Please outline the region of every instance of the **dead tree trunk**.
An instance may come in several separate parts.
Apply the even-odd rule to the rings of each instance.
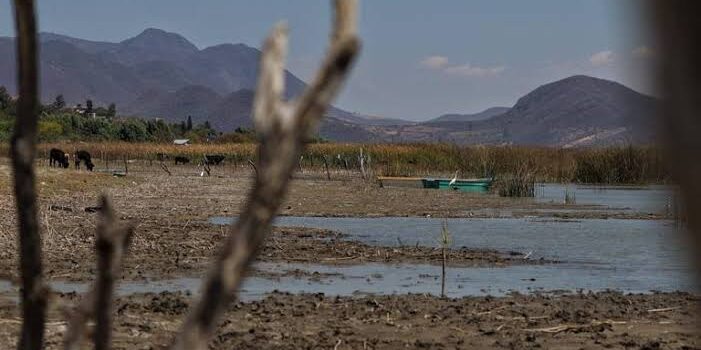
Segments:
[[[701,2],[676,0],[658,0],[650,3],[650,13],[655,27],[661,62],[658,73],[659,90],[662,94],[663,104],[659,119],[664,127],[664,139],[667,150],[667,155],[675,181],[680,185],[683,205],[688,215],[688,228],[692,235],[695,251],[696,267],[701,267],[701,214],[701,198],[701,164],[699,160],[701,155],[701,98],[701,40],[701,21],[697,18],[701,10]]]
[[[41,239],[39,230],[37,200],[35,185],[34,163],[36,148],[39,102],[37,36],[34,0],[14,0],[15,15],[19,96],[14,132],[11,145],[11,150],[19,234],[21,288],[22,326],[18,349],[41,349],[43,343],[48,292],[43,280],[42,267]]]

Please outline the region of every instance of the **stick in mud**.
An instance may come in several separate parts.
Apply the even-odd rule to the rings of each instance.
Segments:
[[[96,349],[106,349],[110,347],[112,317],[111,313],[115,279],[118,277],[124,255],[125,255],[135,228],[134,224],[121,224],[117,222],[111,201],[103,195],[100,205],[100,217],[96,231],[96,240],[97,268],[98,276],[91,290],[85,295],[76,308],[70,320],[64,339],[64,350],[76,350],[81,348],[81,343],[88,320],[92,318],[96,321],[96,326],[92,336]]]
[[[248,164],[253,168],[254,172],[257,175],[258,174],[258,170],[256,164],[250,159],[248,159]]]
[[[450,233],[448,229],[448,224],[446,219],[442,223],[440,236],[439,240],[441,247],[442,258],[441,265],[442,270],[441,279],[441,297],[445,299],[445,292],[446,272],[447,252],[451,245],[452,241]]]
[[[366,175],[365,166],[364,162],[365,160],[363,152],[363,148],[361,146],[359,154],[359,164],[361,175],[364,181],[365,179],[366,181]]]
[[[167,165],[163,162],[161,162],[160,165],[161,169],[169,175],[167,176],[171,176],[172,174],[170,170],[168,169]]]
[[[323,155],[324,164],[327,177],[327,180],[331,180],[331,178],[329,170],[328,157],[327,155]]]

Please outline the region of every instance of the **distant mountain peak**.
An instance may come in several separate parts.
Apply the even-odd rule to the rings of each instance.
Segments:
[[[511,108],[507,107],[490,107],[480,112],[471,114],[445,114],[437,118],[426,121],[425,123],[434,123],[457,122],[469,122],[489,119],[489,118],[506,113]]]
[[[238,43],[234,44],[230,43],[223,44],[219,44],[207,47],[202,50],[202,54],[206,54],[210,53],[215,54],[226,54],[233,53],[242,54],[251,53],[255,54],[257,60],[257,56],[261,52],[256,48],[252,47],[242,43]]]
[[[123,44],[132,46],[145,47],[151,46],[168,47],[172,49],[178,48],[177,49],[194,52],[198,51],[198,48],[192,43],[180,34],[175,33],[156,28],[147,28],[136,36],[125,40],[120,43]]]

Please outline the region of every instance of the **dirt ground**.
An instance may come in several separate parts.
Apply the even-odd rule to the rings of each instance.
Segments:
[[[138,225],[124,271],[125,278],[162,277],[177,275],[201,275],[226,233],[225,227],[206,223],[211,216],[237,216],[250,184],[250,173],[246,170],[232,170],[224,174],[224,168],[216,168],[211,177],[199,177],[195,167],[180,167],[172,169],[172,177],[154,167],[139,168],[132,165],[132,173],[125,177],[114,177],[109,174],[39,167],[38,172],[46,274],[53,279],[76,280],[91,280],[94,270],[94,234],[97,215],[94,211],[100,193],[109,193],[120,216]],[[381,188],[374,184],[356,179],[329,181],[318,174],[300,174],[301,178],[293,181],[290,195],[282,211],[283,215],[308,216],[423,216],[444,217],[475,216],[475,212],[492,213],[564,208],[569,206],[503,198],[491,195],[466,194],[411,188]],[[430,248],[400,247],[373,247],[357,242],[350,242],[337,233],[303,228],[277,228],[259,259],[265,261],[341,264],[368,262],[411,262],[438,263],[439,251]],[[17,262],[13,200],[9,193],[10,176],[9,167],[0,165],[0,210],[7,214],[0,217],[0,266],[6,267],[0,273],[5,279],[17,280]],[[521,259],[523,252],[500,252],[468,248],[453,249],[450,254],[450,264],[460,266],[498,266],[545,262]]]
[[[694,334],[698,297],[679,293],[626,296],[612,292],[582,295],[514,295],[500,298],[476,297],[448,300],[422,295],[343,297],[273,294],[261,301],[233,304],[212,343],[213,348],[319,348],[332,349],[465,348],[556,348],[579,349],[618,348],[645,349],[701,349],[701,340]],[[237,216],[250,185],[250,170],[230,167],[215,168],[212,177],[200,177],[195,166],[172,168],[172,177],[154,167],[131,166],[127,177],[71,170],[38,168],[45,272],[50,280],[89,281],[94,277],[94,237],[96,218],[95,207],[99,193],[110,193],[120,217],[138,224],[133,243],[123,269],[125,279],[159,278],[202,275],[226,232],[224,227],[206,223],[211,216]],[[380,188],[374,183],[336,173],[330,182],[323,175],[304,173],[296,176],[281,215],[374,217],[379,216],[487,217],[535,215],[574,218],[606,217],[660,219],[664,216],[640,216],[632,213],[604,211],[594,207],[535,202],[531,200],[410,188]],[[374,247],[349,240],[340,233],[318,229],[281,227],[274,229],[258,260],[276,262],[308,262],[318,264],[351,264],[369,262],[438,264],[441,255],[438,249],[422,247]],[[115,349],[146,349],[163,347],[174,333],[192,301],[191,296],[175,293],[125,296],[117,300]],[[17,247],[10,173],[6,163],[0,163],[0,278],[17,282]],[[524,259],[524,252],[502,252],[464,248],[450,250],[450,264],[458,266],[500,266],[555,262]],[[19,326],[16,295],[0,295],[0,349],[13,347]],[[48,348],[58,348],[65,325],[65,311],[77,299],[77,295],[56,295],[52,300]]]
[[[407,348],[496,349],[698,349],[701,345],[701,338],[694,332],[697,327],[696,312],[700,305],[697,297],[682,293],[639,295],[624,295],[612,292],[593,294],[554,295],[512,295],[504,297],[469,297],[457,299],[444,299],[423,295],[347,297],[328,297],[318,294],[293,295],[273,293],[261,301],[233,304],[219,326],[210,348],[217,349],[301,349],[402,349]],[[173,337],[193,300],[188,296],[176,293],[161,293],[130,296],[116,300],[114,349],[163,349]],[[77,300],[76,295],[62,295],[51,299],[47,349],[59,349],[66,322],[66,308]],[[0,296],[0,344],[3,349],[13,348],[19,327],[16,303]]]

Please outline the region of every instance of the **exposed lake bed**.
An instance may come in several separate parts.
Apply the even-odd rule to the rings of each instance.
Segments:
[[[619,345],[635,333],[623,330],[634,322],[636,331],[651,326],[653,322],[671,322],[641,335],[652,342],[662,339],[664,344],[698,344],[687,330],[698,291],[687,263],[684,236],[668,213],[667,190],[605,188],[605,204],[588,189],[576,191],[577,203],[561,203],[559,185],[547,185],[538,198],[522,199],[421,189],[383,188],[355,179],[328,181],[307,176],[294,180],[289,198],[240,294],[242,310],[254,307],[270,308],[281,302],[302,312],[315,303],[342,303],[351,307],[350,315],[368,319],[364,306],[377,302],[401,305],[421,299],[436,312],[459,305],[493,302],[499,310],[512,308],[515,298],[532,298],[527,302],[545,304],[575,295],[594,306],[616,296],[617,306],[607,306],[620,316],[612,324],[605,313],[589,315],[570,325],[572,319],[549,316],[547,321],[504,321],[505,314],[490,320],[480,318],[467,323],[463,315],[452,314],[435,322],[446,327],[458,327],[461,331],[416,334],[402,338],[381,334],[322,313],[318,322],[331,322],[359,337],[322,334],[324,330],[296,330],[318,335],[295,338],[285,330],[297,316],[264,314],[257,324],[270,324],[262,336],[298,339],[289,344],[333,347],[340,338],[362,348],[364,341],[372,347],[416,346],[422,342],[452,344],[469,333],[474,345],[508,347],[509,341],[525,341],[529,333],[535,333],[536,344],[556,346],[552,333],[576,343],[584,332],[604,344]],[[41,193],[45,238],[46,273],[56,294],[54,307],[65,308],[94,279],[94,214],[82,209],[93,205],[101,186],[109,188],[121,217],[139,224],[117,288],[118,301],[126,310],[143,308],[144,303],[167,300],[167,305],[188,305],[199,293],[200,282],[227,231],[225,225],[235,219],[249,184],[245,172],[229,176],[195,177],[177,173],[172,176],[137,172],[125,179],[101,179],[103,185],[80,192],[67,192],[51,186]],[[14,318],[17,296],[16,251],[8,231],[3,233],[1,260],[6,282],[0,282],[3,304],[0,317]],[[441,254],[437,240],[444,221],[452,235],[445,287],[448,300],[439,299]],[[164,323],[153,329],[170,329],[185,311],[148,311],[141,317]],[[252,345],[256,337],[223,337],[218,346]],[[649,309],[675,308],[664,312],[665,318],[643,313],[641,308],[652,300],[657,304]],[[556,327],[563,322],[576,328],[554,332],[524,329]],[[424,316],[398,306],[414,326]],[[684,336],[666,338],[659,335],[671,330]],[[610,334],[615,329],[614,339],[604,340],[599,334]],[[118,335],[123,348],[132,343]],[[12,201],[2,200],[7,213]],[[235,326],[234,332],[248,332],[240,326]],[[55,170],[39,176],[57,176]],[[14,225],[8,216],[3,226]],[[632,296],[617,293],[644,293]],[[389,320],[396,323],[391,310]]]

